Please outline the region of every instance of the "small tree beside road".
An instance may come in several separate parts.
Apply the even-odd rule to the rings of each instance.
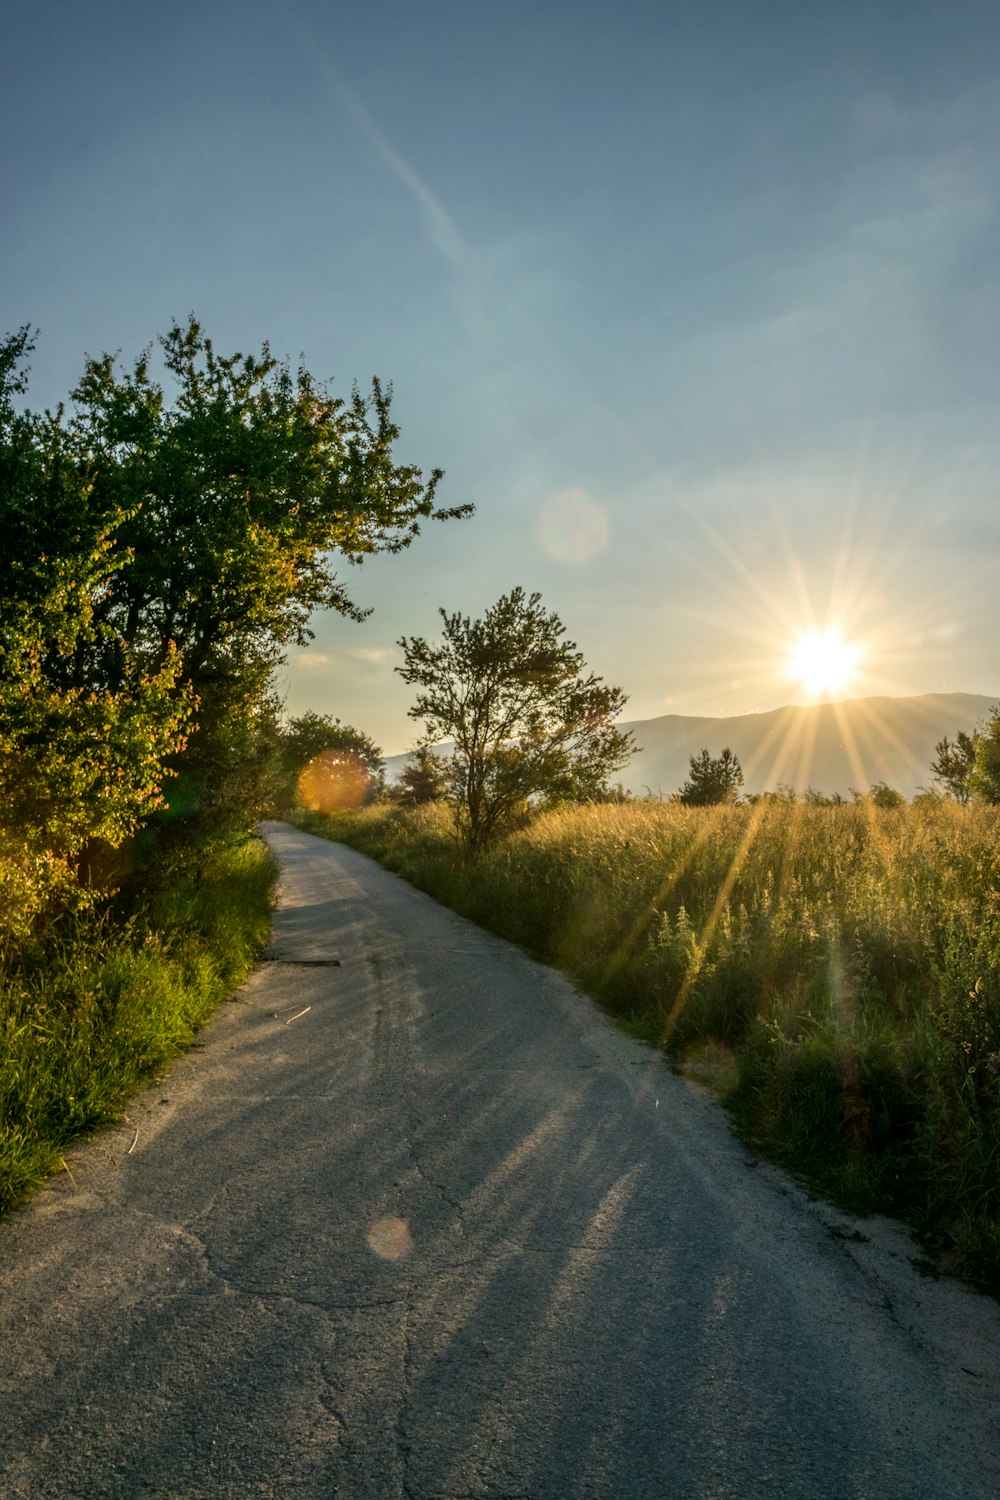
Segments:
[[[478,852],[512,826],[532,799],[583,799],[604,793],[609,775],[623,766],[635,750],[631,735],[615,728],[614,721],[627,700],[624,692],[588,672],[575,643],[564,640],[565,628],[555,613],[544,610],[539,594],[514,588],[477,620],[440,610],[444,638],[438,646],[418,637],[400,639],[406,663],[396,671],[420,690],[409,716],[425,722],[427,741],[452,740],[455,746],[446,766],[448,787],[457,811],[460,834],[469,852]]]

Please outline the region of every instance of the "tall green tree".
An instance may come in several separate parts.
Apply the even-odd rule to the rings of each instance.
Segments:
[[[443,520],[469,514],[470,507],[438,508],[435,497],[441,474],[395,463],[392,447],[400,434],[391,416],[391,389],[375,380],[367,396],[355,389],[349,402],[335,397],[303,367],[293,372],[264,345],[259,355],[220,356],[193,317],[158,340],[171,398],[152,374],[148,349],[129,370],[120,370],[111,355],[88,360],[67,429],[71,449],[91,478],[92,507],[127,511],[119,542],[133,551],[132,565],[118,575],[101,611],[121,639],[155,663],[174,643],[184,658],[186,675],[196,686],[243,674],[258,663],[273,666],[285,645],[310,639],[309,616],[320,607],[363,618],[337,568],[380,551],[398,551],[411,545],[425,519]]]
[[[172,647],[154,664],[144,664],[122,645],[114,684],[76,681],[74,665],[81,655],[101,651],[108,629],[100,620],[102,602],[129,556],[117,543],[123,515],[110,508],[96,521],[89,517],[82,479],[59,445],[48,441],[45,423],[17,410],[15,399],[25,391],[23,363],[32,345],[26,328],[0,342],[0,518],[8,521],[0,556],[0,927],[23,934],[52,903],[86,899],[79,876],[95,843],[117,848],[162,801],[168,760],[184,747],[193,696],[182,684],[180,655]],[[32,543],[29,522],[37,512],[44,524]]]
[[[972,792],[971,780],[976,763],[976,744],[978,732],[972,734],[959,730],[953,743],[945,736],[935,747],[935,757],[930,766],[933,779],[940,785],[947,794],[963,804],[969,802]]]
[[[159,379],[151,346],[128,368],[109,355],[88,359],[69,408],[24,419],[50,470],[72,474],[73,483],[35,487],[29,501],[22,486],[0,493],[0,523],[12,565],[109,539],[115,565],[89,600],[94,628],[77,636],[73,651],[56,653],[50,666],[67,689],[123,691],[134,668],[155,676],[179,655],[178,688],[200,700],[173,806],[245,815],[245,767],[269,754],[274,718],[266,709],[272,671],[289,645],[310,640],[309,617],[317,609],[334,609],[356,620],[364,617],[339,572],[374,553],[408,548],[426,521],[464,517],[472,507],[440,508],[435,500],[440,474],[396,462],[390,388],[375,379],[369,392],[340,399],[302,367],[294,371],[269,353],[220,355],[193,317],[158,340]]]
[[[735,802],[743,785],[744,777],[740,761],[729,747],[725,747],[719,757],[713,757],[707,748],[703,748],[697,756],[692,755],[689,760],[689,778],[677,794],[677,801],[689,806],[708,806]]]
[[[610,773],[621,768],[635,751],[631,735],[616,728],[613,722],[626,702],[626,694],[585,670],[584,660],[556,614],[543,609],[540,596],[515,587],[477,620],[440,610],[444,636],[438,645],[417,637],[400,639],[406,662],[395,670],[420,690],[409,716],[424,721],[428,743],[451,740],[454,747],[447,764],[448,787],[456,806],[461,836],[470,852],[479,851],[510,827],[533,799],[581,799],[603,793]]]

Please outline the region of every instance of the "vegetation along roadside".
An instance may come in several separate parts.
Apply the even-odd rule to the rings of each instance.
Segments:
[[[993,806],[930,797],[911,805],[883,807],[871,799],[831,807],[766,797],[753,804],[708,806],[623,801],[553,807],[474,854],[456,838],[456,814],[445,800],[410,806],[381,803],[331,816],[304,812],[300,825],[362,849],[451,907],[567,972],[636,1034],[665,1049],[678,1067],[714,1087],[751,1143],[849,1210],[899,1213],[915,1227],[946,1268],[993,1289],[1000,1288],[1000,827]]]
[[[189,1044],[216,1006],[244,981],[269,930],[274,869],[271,855],[260,838],[234,836],[189,848],[156,875],[148,870],[140,893],[136,883],[99,911],[95,908],[65,920],[39,940],[23,945],[0,975],[0,1211],[18,1200],[61,1165],[63,1147],[77,1135],[120,1118],[128,1097],[149,1075]]]
[[[273,868],[253,824],[281,803],[289,753],[274,680],[288,646],[308,643],[312,613],[326,607],[356,621],[364,617],[337,573],[344,562],[408,548],[426,520],[460,519],[470,508],[441,509],[435,497],[441,475],[396,462],[390,388],[378,382],[342,401],[305,369],[275,360],[265,344],[258,355],[221,355],[194,318],[173,327],[129,367],[109,355],[88,359],[68,403],[40,413],[27,407],[28,363],[36,340],[27,326],[0,340],[0,841],[0,1211],[45,1178],[74,1134],[119,1116],[129,1091],[189,1039],[217,1002],[243,979],[268,928]]]

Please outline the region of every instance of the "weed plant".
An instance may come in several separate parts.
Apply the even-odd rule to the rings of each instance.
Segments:
[[[147,1076],[187,1045],[218,1003],[243,980],[269,930],[274,862],[260,839],[242,837],[197,847],[160,864],[155,880],[150,869],[101,912],[86,912],[56,923],[34,945],[8,953],[0,974],[0,1210],[21,1198],[60,1164],[62,1149],[74,1136],[120,1117],[126,1099]]]
[[[854,1211],[889,1211],[905,1216],[940,1253],[948,1269],[1000,1288],[1000,820],[995,809],[940,802],[884,810],[868,804],[828,807],[762,801],[753,806],[701,809],[641,802],[551,810],[473,861],[459,853],[448,809],[440,803],[409,810],[379,806],[311,823],[314,830],[356,845],[456,909],[568,972],[637,1034],[664,1048],[693,1077],[712,1077],[746,1137],[824,1194]]]

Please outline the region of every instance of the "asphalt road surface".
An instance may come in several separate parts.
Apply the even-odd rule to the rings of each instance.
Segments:
[[[0,1225],[0,1497],[332,1497],[419,1500],[592,1500],[956,1500],[1000,1495],[1000,1307],[957,1284],[918,1277],[906,1235],[884,1222],[860,1224],[814,1203],[731,1139],[718,1109],[612,1026],[563,979],[458,918],[354,852],[274,823],[266,831],[283,861],[282,901],[267,959],[190,1052],[130,1108],[128,1121],[67,1155],[69,1171]]]

